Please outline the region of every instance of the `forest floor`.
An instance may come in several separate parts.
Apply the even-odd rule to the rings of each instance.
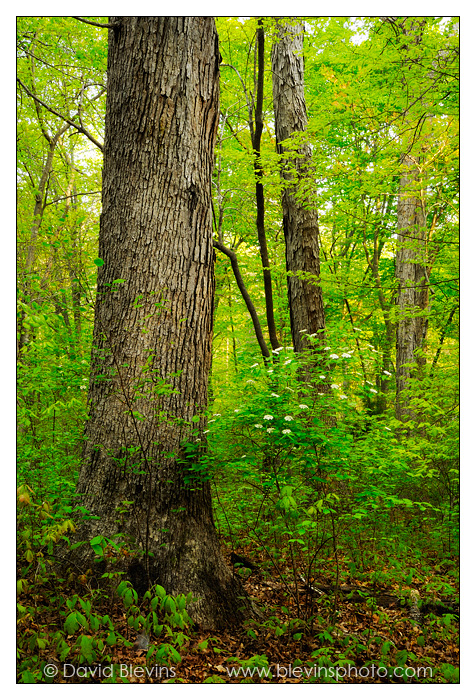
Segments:
[[[142,637],[130,624],[131,620],[121,598],[92,594],[84,577],[68,582],[53,581],[48,577],[41,583],[25,582],[19,597],[19,670],[29,668],[28,655],[41,673],[23,676],[23,682],[86,683],[118,682],[141,683],[458,683],[459,638],[458,633],[459,611],[456,577],[458,562],[454,560],[414,570],[413,579],[404,591],[400,583],[392,582],[390,571],[384,586],[377,587],[371,570],[355,579],[341,571],[338,591],[334,590],[335,578],[326,575],[307,583],[294,577],[291,565],[275,574],[255,559],[256,569],[242,569],[243,585],[264,615],[260,621],[250,621],[239,630],[205,633],[198,627],[189,627],[175,645],[178,655],[166,664],[153,664],[147,656],[151,639]],[[93,624],[70,634],[65,634],[65,617],[72,608],[66,601],[78,593],[84,609],[93,618],[87,601],[91,600],[98,620],[109,619],[118,641],[112,644],[97,643],[95,655],[88,656],[83,637],[100,637]],[[437,576],[453,594],[448,598],[429,597],[426,583]],[[57,642],[59,638],[67,651],[59,655]],[[152,640],[157,644],[175,641],[165,637]],[[109,678],[113,665],[116,671],[114,680]],[[253,552],[246,552],[244,557],[252,558]]]

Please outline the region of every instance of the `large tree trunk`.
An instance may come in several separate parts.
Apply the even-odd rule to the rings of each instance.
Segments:
[[[219,87],[218,78],[219,52],[214,19],[203,17],[112,17],[120,26],[109,30],[108,78],[103,185],[103,209],[100,225],[99,255],[105,264],[99,268],[89,400],[90,412],[86,427],[84,457],[78,485],[82,503],[98,520],[89,520],[81,527],[81,538],[110,537],[121,531],[130,539],[130,557],[116,566],[124,568],[139,592],[158,581],[172,595],[191,591],[198,600],[191,609],[194,619],[210,629],[242,620],[243,591],[222,558],[212,515],[211,491],[205,471],[192,471],[204,449],[204,426],[211,352],[212,315],[214,288],[210,189],[218,114]],[[77,550],[79,562],[84,565],[85,550]]]
[[[294,350],[299,353],[310,347],[308,336],[316,334],[322,349],[325,344],[325,318],[322,293],[319,283],[320,275],[318,214],[298,193],[300,181],[308,174],[311,158],[310,145],[304,141],[297,150],[291,151],[281,144],[293,134],[303,134],[307,129],[307,116],[304,92],[303,26],[277,23],[277,40],[272,51],[273,95],[277,148],[279,153],[290,153],[281,170],[285,185],[282,193],[283,223],[286,251],[286,263],[288,275],[288,295]]]

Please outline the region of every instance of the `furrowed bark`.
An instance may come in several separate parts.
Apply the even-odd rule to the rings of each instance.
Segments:
[[[206,450],[204,431],[211,349],[214,284],[210,186],[219,109],[218,42],[214,20],[206,17],[112,17],[109,44],[102,214],[100,224],[99,257],[105,262],[98,270],[96,310],[89,395],[89,419],[86,423],[83,462],[77,489],[82,504],[96,519],[83,521],[76,538],[86,541],[97,535],[112,539],[119,531],[126,535],[117,568],[124,571],[140,593],[157,581],[171,594],[192,592],[197,599],[191,610],[192,617],[205,627],[216,628],[240,622],[252,609],[239,583],[222,558],[213,519],[209,475],[200,461]],[[91,562],[92,549],[85,546],[67,554],[82,568]]]
[[[289,154],[283,165],[282,174],[284,185],[282,192],[283,224],[286,249],[286,264],[288,275],[288,296],[294,349],[297,354],[315,347],[308,338],[314,335],[319,348],[325,348],[325,318],[322,293],[320,285],[319,233],[317,212],[298,193],[301,180],[309,175],[311,160],[310,145],[304,141],[294,151],[282,144],[294,134],[304,134],[307,129],[307,115],[304,91],[303,26],[277,22],[277,40],[272,50],[273,98],[275,117],[277,149],[279,154]],[[321,390],[327,391],[328,387],[321,385]]]

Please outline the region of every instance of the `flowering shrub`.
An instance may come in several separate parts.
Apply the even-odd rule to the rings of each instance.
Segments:
[[[286,552],[308,571],[317,565],[316,550],[339,546],[340,538],[346,536],[349,551],[359,550],[359,539],[376,523],[376,510],[383,536],[391,540],[397,536],[398,524],[419,523],[419,531],[428,538],[433,533],[422,524],[432,522],[439,512],[429,465],[421,440],[413,442],[411,451],[400,444],[401,425],[393,417],[393,407],[378,416],[368,410],[370,396],[380,396],[379,388],[360,374],[360,363],[351,351],[339,352],[331,353],[331,365],[314,373],[321,380],[318,388],[302,382],[298,360],[286,349],[276,354],[271,367],[258,363],[251,364],[240,385],[247,387],[242,393],[239,406],[220,406],[221,417],[214,414],[209,430],[209,463],[212,468],[219,497],[216,516],[220,528],[226,533],[230,529],[240,532],[240,540],[248,538],[255,544],[274,539],[275,547],[266,546],[267,556],[272,556],[276,567]],[[372,359],[373,348],[369,347],[366,351]],[[234,500],[227,503],[230,492]],[[388,381],[388,373],[381,376]]]

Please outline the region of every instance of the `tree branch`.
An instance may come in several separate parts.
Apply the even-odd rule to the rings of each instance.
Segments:
[[[223,118],[226,125],[229,129],[232,135],[243,149],[248,153],[249,153],[249,148],[245,145],[242,143],[233,127],[230,123],[228,117],[222,114]]]
[[[121,24],[121,22],[107,23],[100,23],[84,19],[84,18],[77,16],[71,16],[72,18],[84,23],[101,28],[113,29],[117,29]]]
[[[65,196],[59,197],[45,204],[45,207],[48,206],[55,204],[62,200],[71,198],[71,195],[69,195]],[[84,192],[74,193],[74,196],[79,196],[96,195],[101,194],[101,191],[94,191],[90,192]]]
[[[84,135],[102,151],[103,151],[103,145],[99,142],[83,127],[50,107],[32,93],[24,84],[18,77],[17,81],[22,87],[25,91],[35,102],[35,103],[40,104],[51,113],[58,117],[74,128],[80,133]]]
[[[270,353],[264,338],[256,310],[245,286],[238,264],[236,253],[221,243],[213,239],[213,246],[226,255],[230,259],[235,278],[252,320],[256,337],[265,361],[270,357]]]

